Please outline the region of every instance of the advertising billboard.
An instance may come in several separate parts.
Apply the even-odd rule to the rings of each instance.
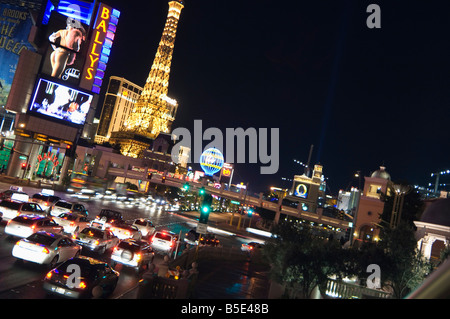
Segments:
[[[41,73],[60,79],[68,84],[79,85],[82,70],[86,59],[87,44],[86,43],[86,34],[88,29],[87,25],[74,18],[63,15],[56,11],[52,11],[48,25],[46,38],[48,39],[47,51],[43,63]]]
[[[52,12],[56,11],[65,16],[73,18],[83,23],[88,25],[90,24],[95,3],[94,1],[68,0],[60,0],[56,7],[51,0],[48,0],[44,12],[42,22],[45,26],[48,24]]]
[[[75,125],[83,125],[92,102],[93,94],[87,93],[48,79],[43,78],[39,78],[31,102],[29,109],[30,113],[38,114],[60,120]]]
[[[0,3],[0,89],[0,107],[4,107],[6,103],[12,84],[20,54],[24,50],[29,50],[36,51],[28,41],[28,36],[33,23],[28,9],[21,7]]]

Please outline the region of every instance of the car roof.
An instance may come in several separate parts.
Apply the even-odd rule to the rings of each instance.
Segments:
[[[44,235],[50,237],[52,237],[56,239],[63,238],[69,238],[69,237],[62,234],[58,234],[49,232],[42,230],[35,233],[38,234]]]
[[[23,214],[18,216],[17,216],[12,220],[19,219],[24,219],[39,220],[49,220],[51,219],[45,216],[34,214]]]

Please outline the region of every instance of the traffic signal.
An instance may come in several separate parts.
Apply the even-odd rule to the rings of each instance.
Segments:
[[[201,187],[199,190],[199,195],[203,196],[204,195],[206,194],[206,191],[204,187]]]
[[[148,173],[147,178],[149,180],[152,178],[153,174],[154,173]]]
[[[161,182],[164,183],[166,182],[166,176],[162,176],[162,178]]]
[[[21,164],[21,169],[24,170],[26,169],[27,165],[25,162]]]
[[[183,190],[186,191],[188,191],[190,187],[189,183],[186,182],[183,186]]]
[[[200,214],[199,223],[207,224],[208,218],[211,211],[212,197],[210,194],[205,194],[205,196],[204,196],[200,210]]]

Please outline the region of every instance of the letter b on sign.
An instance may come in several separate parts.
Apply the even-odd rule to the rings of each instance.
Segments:
[[[371,264],[367,267],[366,272],[371,273],[366,280],[367,288],[373,289],[377,289],[381,288],[381,270],[379,265],[375,264]]]

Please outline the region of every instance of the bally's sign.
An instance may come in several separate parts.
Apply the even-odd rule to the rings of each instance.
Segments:
[[[80,86],[95,93],[99,93],[109,57],[113,41],[120,12],[102,3],[100,3],[97,13],[96,18],[92,32],[90,43],[84,68],[82,73]]]

